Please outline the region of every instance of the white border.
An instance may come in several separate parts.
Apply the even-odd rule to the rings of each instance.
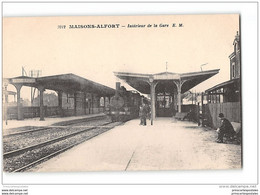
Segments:
[[[158,172],[133,172],[85,173],[75,173],[29,174],[25,173],[12,175],[10,174],[4,174],[3,181],[4,184],[59,184],[118,184],[141,184],[145,183],[154,184],[212,184],[252,184],[257,182],[257,164],[258,160],[257,151],[258,144],[257,143],[257,94],[257,56],[258,47],[257,20],[258,15],[256,3],[42,3],[8,3],[3,3],[3,16],[49,16],[96,15],[131,15],[164,14],[203,14],[226,13],[241,13],[242,54],[243,110],[243,144],[244,166],[242,170],[234,171],[180,171]]]

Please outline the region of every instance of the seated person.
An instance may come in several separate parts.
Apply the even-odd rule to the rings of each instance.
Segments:
[[[217,143],[223,143],[223,141],[224,135],[227,139],[232,140],[233,140],[233,139],[236,134],[236,132],[234,130],[232,125],[228,119],[224,118],[224,114],[222,113],[220,113],[219,116],[218,116],[221,121],[221,125],[217,131],[218,132],[218,136]]]

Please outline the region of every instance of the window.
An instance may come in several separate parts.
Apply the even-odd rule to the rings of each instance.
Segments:
[[[223,94],[221,94],[220,97],[220,103],[223,103]]]
[[[235,63],[233,61],[232,66],[232,78],[235,78]]]
[[[170,108],[172,103],[172,97],[169,95],[171,94],[165,93],[166,94],[160,93],[158,94],[157,95],[157,104],[159,108]]]
[[[100,105],[99,103],[100,107],[102,107],[104,106],[104,97],[101,97],[100,100]]]

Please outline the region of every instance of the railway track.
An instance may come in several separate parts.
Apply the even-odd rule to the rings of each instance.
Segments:
[[[40,142],[44,142],[52,140],[72,133],[75,132],[75,133],[83,129],[86,129],[86,127],[95,127],[100,125],[104,125],[106,123],[111,121],[109,120],[104,120],[100,121],[96,121],[86,122],[85,124],[79,123],[82,125],[80,126],[51,126],[43,128],[34,128],[32,131],[31,129],[27,131],[23,130],[20,132],[9,133],[9,134],[3,136],[3,152],[6,153],[23,148],[34,145],[38,144]],[[22,142],[20,141],[23,140]]]
[[[40,127],[38,128],[33,128],[32,130],[28,129],[30,130],[15,132],[11,133],[3,134],[3,137],[8,137],[16,135],[22,135],[26,133],[30,133],[34,132],[39,131],[50,129],[52,128],[50,127]]]
[[[16,146],[10,147],[4,147],[4,152],[3,156],[4,158],[3,162],[4,166],[4,171],[9,172],[19,172],[27,170],[35,165],[47,160],[58,154],[63,152],[83,142],[99,135],[122,123],[104,122],[106,123],[101,124],[86,126],[78,126],[68,127],[51,127],[42,128],[6,135],[2,138],[7,139],[20,139],[21,141],[17,143],[22,143],[21,137],[27,137],[32,135],[30,139],[32,139],[31,143],[34,143],[35,134],[39,134],[41,140],[46,140],[39,143],[34,144],[30,144],[24,147],[20,147],[16,148]],[[45,135],[46,131],[51,131],[55,128],[54,133],[59,132],[67,132],[63,135],[54,137],[53,139],[46,139]],[[22,144],[15,144],[18,145],[24,145]]]
[[[53,126],[67,126],[74,125],[83,124],[87,122],[92,122],[100,120],[103,120],[107,118],[107,116],[105,115],[100,115],[102,116],[97,116],[93,118],[79,119],[70,121],[66,121],[55,123],[54,122]]]

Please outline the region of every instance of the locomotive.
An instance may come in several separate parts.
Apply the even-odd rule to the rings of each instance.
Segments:
[[[116,82],[116,91],[115,96],[111,97],[109,106],[109,110],[107,114],[110,116],[113,122],[117,122],[121,121],[124,122],[138,117],[139,115],[139,106],[141,105],[143,96],[142,96],[138,93],[135,91],[127,91],[124,86],[120,87],[120,82]]]

